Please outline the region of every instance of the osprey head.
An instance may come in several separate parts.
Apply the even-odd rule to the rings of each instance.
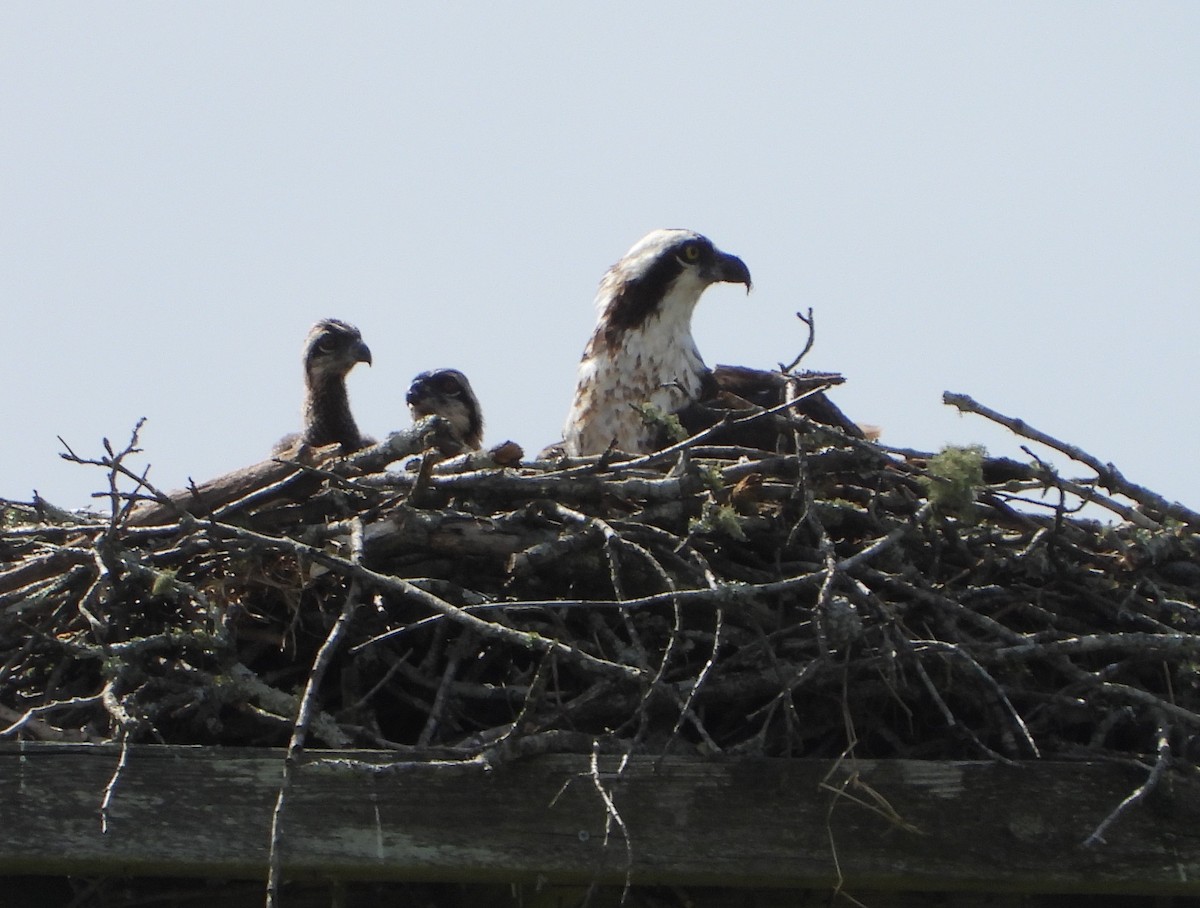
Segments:
[[[323,319],[312,326],[304,344],[303,355],[306,389],[304,408],[304,428],[300,438],[309,445],[320,446],[336,443],[340,444],[344,453],[361,449],[372,442],[361,435],[351,413],[345,380],[348,373],[358,362],[372,363],[372,356],[357,327],[336,319]],[[290,443],[286,438],[280,445]]]
[[[483,419],[480,405],[467,378],[462,372],[452,369],[438,369],[420,373],[412,381],[405,397],[414,420],[425,416],[436,415],[446,420],[453,435],[467,449],[476,450],[481,447],[483,435]]]
[[[314,324],[306,339],[304,349],[304,368],[310,384],[327,377],[344,377],[359,362],[372,363],[371,352],[362,339],[360,331],[349,323],[335,319],[325,319]]]
[[[601,282],[597,298],[605,341],[611,346],[619,345],[622,332],[642,325],[652,314],[689,320],[700,295],[710,284],[720,282],[740,283],[751,289],[751,275],[741,258],[717,249],[709,239],[693,231],[681,229],[660,229],[651,232],[636,243],[606,274]],[[668,306],[682,310],[676,313],[663,312]]]
[[[696,305],[705,289],[714,282],[736,282],[751,287],[749,270],[740,258],[717,249],[710,240],[691,230],[656,230],[641,239],[602,277],[597,296],[599,320],[583,352],[576,391],[564,430],[564,450],[571,455],[599,454],[612,446],[624,451],[650,451],[658,444],[659,429],[648,416],[655,411],[668,415],[702,396],[709,373],[692,337],[691,320]]]

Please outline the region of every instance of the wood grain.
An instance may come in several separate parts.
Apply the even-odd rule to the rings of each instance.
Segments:
[[[847,886],[883,891],[966,890],[978,892],[1200,894],[1200,784],[1177,776],[1115,823],[1105,845],[1084,849],[1081,842],[1142,779],[1141,771],[1105,764],[1030,763],[1018,766],[981,762],[752,760],[727,761],[633,758],[619,778],[614,757],[601,757],[599,781],[610,792],[629,839],[611,823],[585,756],[543,756],[500,765],[394,762],[387,752],[312,752],[298,771],[285,815],[284,862],[290,878],[475,882],[622,883],[628,868],[635,883],[704,886],[827,888],[835,884],[839,865]],[[262,877],[266,868],[269,818],[282,770],[282,752],[273,750],[132,746],[114,787],[103,832],[100,806],[121,754],[115,745],[5,744],[0,749],[0,873],[222,877]]]

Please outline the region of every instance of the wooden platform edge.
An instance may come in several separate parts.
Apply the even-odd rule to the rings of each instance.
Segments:
[[[1016,766],[985,762],[631,759],[621,773],[616,758],[602,758],[595,774],[585,756],[541,756],[500,766],[402,761],[381,751],[313,752],[296,774],[284,813],[284,860],[289,878],[470,882],[624,883],[711,886],[812,888],[836,885],[840,869],[844,885],[883,891],[967,891],[1018,893],[1200,894],[1200,778],[1175,774],[1114,822],[1101,845],[1084,848],[1083,841],[1146,777],[1139,769],[1108,764],[1031,762]],[[121,749],[114,745],[0,744],[0,874],[257,878],[265,876],[270,821],[284,765],[281,750],[155,746],[131,746],[119,771]]]

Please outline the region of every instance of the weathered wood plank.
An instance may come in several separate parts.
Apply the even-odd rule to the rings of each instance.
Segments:
[[[840,764],[805,760],[705,761],[633,759],[618,780],[613,758],[603,758],[601,781],[609,790],[630,838],[614,825],[606,834],[606,811],[583,757],[547,755],[489,769],[474,765],[388,763],[390,755],[377,752],[338,753],[332,760],[313,754],[297,772],[285,815],[285,864],[291,876],[367,880],[544,881],[557,884],[623,881],[628,866],[635,882],[702,886],[829,887],[837,878],[833,847],[847,885],[861,890],[1200,894],[1200,781],[1175,777],[1114,825],[1104,846],[1083,849],[1082,841],[1141,780],[1137,772],[1111,765],[1035,763],[1015,766],[972,762],[862,761]],[[4,744],[0,750],[0,873],[222,877],[264,876],[269,824],[283,763],[280,751],[134,746],[114,786],[103,832],[100,807],[121,753],[115,746]],[[844,792],[866,803],[882,797],[904,826],[833,791],[853,775]]]

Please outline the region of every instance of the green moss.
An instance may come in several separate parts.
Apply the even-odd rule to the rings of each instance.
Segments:
[[[177,588],[176,579],[178,570],[161,570],[155,572],[155,577],[151,591],[153,596],[158,597],[165,597],[174,594]]]
[[[633,405],[647,425],[660,427],[673,444],[688,438],[688,434],[678,417],[673,414],[665,413],[661,408],[649,403],[639,403]]]
[[[698,471],[698,474],[704,487],[714,492],[719,492],[725,489],[726,484],[720,470],[714,466],[705,464],[701,464]]]
[[[946,446],[929,462],[927,475],[923,479],[929,500],[939,512],[968,517],[974,515],[976,494],[983,485],[982,465],[987,450],[981,445],[964,446]]]
[[[747,538],[742,528],[739,516],[733,508],[727,505],[720,505],[710,501],[705,504],[701,517],[690,520],[689,532],[726,536],[743,542]]]

